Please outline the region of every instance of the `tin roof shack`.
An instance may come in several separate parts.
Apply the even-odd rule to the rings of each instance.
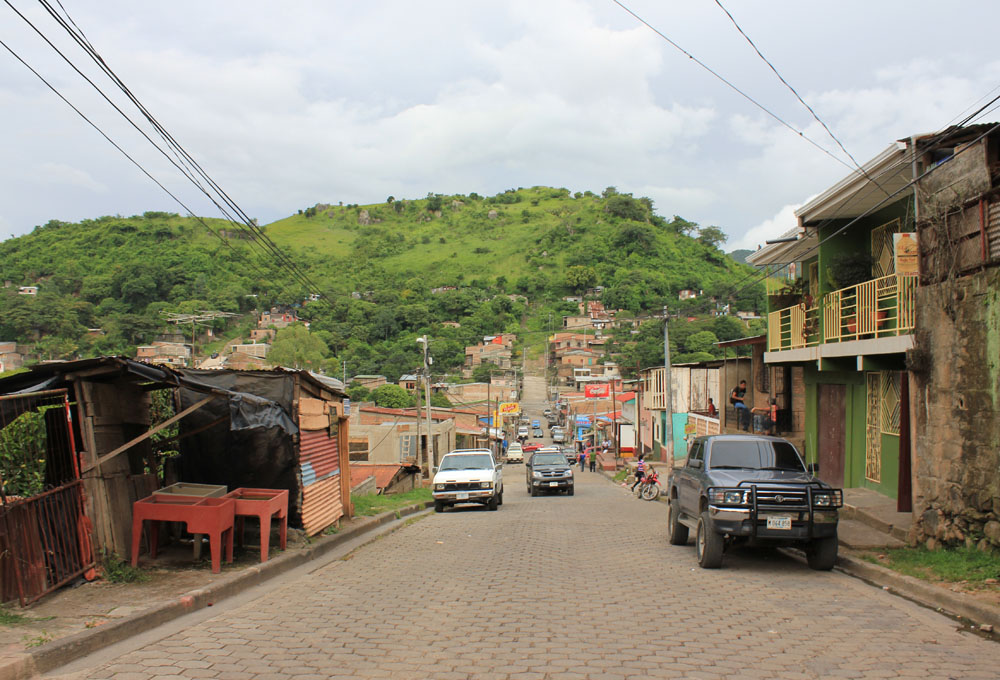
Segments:
[[[178,423],[179,434],[161,442],[181,450],[181,481],[290,490],[290,520],[315,534],[345,514],[349,489],[341,487],[339,471],[347,466],[347,429],[342,406],[342,383],[305,372],[279,371],[240,374],[232,371],[179,371],[119,357],[101,358],[37,365],[29,371],[0,380],[0,395],[70,388],[69,408],[74,426],[74,449],[86,493],[86,514],[94,523],[95,548],[130,555],[132,503],[162,486],[163,460],[151,444],[153,436]],[[154,426],[151,414],[151,393],[165,389],[178,391],[174,415]]]
[[[289,489],[289,520],[291,525],[300,526],[310,535],[317,534],[346,515],[350,516],[350,481],[348,455],[348,420],[344,413],[344,391],[340,381],[308,372],[277,369],[272,371],[187,370],[180,372],[192,381],[231,391],[235,396],[227,404],[220,400],[210,402],[181,422],[180,438],[184,438],[178,468],[179,477],[184,481],[227,485],[231,489],[241,487]],[[252,415],[261,401],[278,404],[284,417],[256,418],[254,427],[231,427],[242,418],[247,408]],[[187,408],[203,397],[197,390],[183,386],[179,391],[180,408]]]

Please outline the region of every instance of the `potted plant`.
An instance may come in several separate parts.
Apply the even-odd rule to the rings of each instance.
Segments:
[[[869,254],[859,251],[853,251],[836,255],[832,257],[826,271],[828,282],[833,290],[838,290],[854,286],[872,279],[872,270],[873,260]]]
[[[783,309],[801,303],[807,296],[808,287],[805,278],[799,278],[788,282],[780,289],[775,292],[768,295],[769,308],[773,310]]]

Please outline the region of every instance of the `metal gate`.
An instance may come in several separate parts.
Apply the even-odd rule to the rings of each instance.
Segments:
[[[84,513],[84,496],[75,447],[70,406],[66,389],[0,396],[0,592],[4,601],[17,597],[22,606],[32,603],[48,593],[82,575],[91,576],[95,563],[90,537],[90,525]]]

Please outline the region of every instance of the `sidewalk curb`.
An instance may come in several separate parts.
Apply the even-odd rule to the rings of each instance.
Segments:
[[[840,553],[837,564],[838,570],[876,586],[881,586],[884,590],[911,600],[921,605],[971,621],[978,626],[992,626],[993,631],[1000,631],[1000,610],[981,603],[971,596],[942,588],[863,560],[852,554]]]
[[[346,542],[363,535],[387,523],[425,510],[433,506],[433,502],[427,501],[359,520],[358,525],[345,532],[319,538],[309,549],[292,553],[286,552],[263,563],[243,570],[206,588],[184,592],[176,601],[165,603],[99,627],[44,644],[33,650],[19,653],[0,660],[0,680],[27,680],[50,671],[106,647],[218,602],[319,558]]]

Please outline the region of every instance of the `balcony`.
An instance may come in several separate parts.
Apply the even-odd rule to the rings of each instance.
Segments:
[[[915,294],[918,284],[918,276],[910,274],[892,274],[832,292],[824,296],[819,306],[809,306],[805,303],[770,312],[768,316],[768,351],[773,352],[804,349],[824,345],[907,335],[913,331],[915,319]]]

